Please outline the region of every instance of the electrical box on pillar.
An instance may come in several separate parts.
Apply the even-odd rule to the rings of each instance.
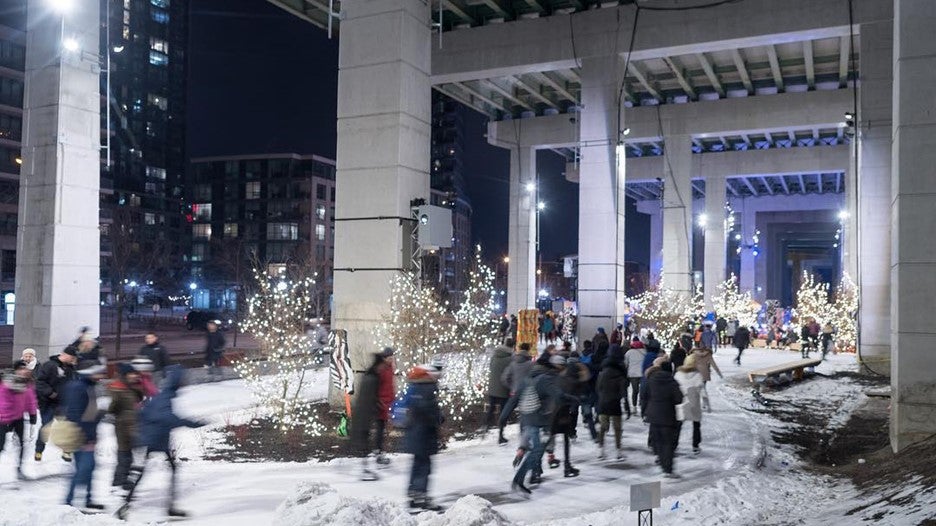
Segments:
[[[453,246],[452,240],[453,234],[452,209],[430,205],[423,205],[413,208],[417,222],[417,241],[421,250],[435,250],[443,248],[449,248]]]

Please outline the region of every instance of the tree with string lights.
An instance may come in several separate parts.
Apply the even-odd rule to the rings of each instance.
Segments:
[[[688,323],[698,317],[704,310],[702,295],[697,291],[689,296],[684,293],[666,287],[662,279],[656,286],[650,288],[645,292],[630,300],[631,305],[635,307],[634,317],[639,327],[650,329],[665,348],[669,348],[676,342]]]
[[[235,363],[234,367],[262,406],[271,411],[273,421],[284,431],[300,429],[312,435],[320,435],[327,427],[316,420],[312,409],[314,403],[305,396],[313,381],[309,372],[316,365],[318,357],[313,348],[313,341],[306,333],[306,328],[312,321],[315,311],[316,281],[309,277],[290,278],[285,271],[272,276],[256,267],[253,272],[255,290],[247,300],[247,314],[242,323],[243,330],[254,337],[259,345],[258,355]]]
[[[811,273],[804,271],[800,287],[797,292],[795,305],[796,321],[794,328],[798,331],[809,318],[814,318],[820,326],[828,322],[833,322],[834,314],[833,306],[829,299],[829,284],[817,280]]]
[[[857,341],[858,287],[846,272],[842,278],[834,293],[834,300],[832,304],[830,321],[837,332],[836,340],[837,346],[840,350],[852,352],[856,349]]]

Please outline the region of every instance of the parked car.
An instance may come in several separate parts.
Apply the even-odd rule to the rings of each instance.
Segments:
[[[208,322],[212,320],[220,320],[219,330],[227,330],[230,325],[230,321],[214,311],[196,310],[192,310],[186,314],[185,321],[186,328],[189,330],[197,329],[202,330],[206,330]]]

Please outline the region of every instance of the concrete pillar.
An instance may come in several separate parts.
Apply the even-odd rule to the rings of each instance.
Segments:
[[[891,273],[891,169],[893,57],[893,26],[891,22],[881,22],[861,26],[860,54],[859,133],[858,188],[858,243],[860,302],[859,325],[859,350],[862,360],[873,370],[886,374],[890,357]]]
[[[29,0],[25,76],[23,163],[21,172],[18,216],[17,263],[15,282],[16,308],[14,331],[14,354],[26,347],[34,347],[40,360],[59,353],[74,337],[78,328],[85,324],[96,332],[99,328],[100,235],[99,231],[100,109],[99,24],[98,3],[91,2],[64,15],[54,14],[44,0]],[[63,50],[62,35],[77,41],[78,50]]]
[[[727,244],[725,228],[726,179],[724,175],[711,174],[705,176],[705,211],[707,218],[704,236],[704,298],[706,310],[713,310],[712,297],[717,293],[717,286],[726,280],[727,266],[726,256]]]
[[[535,192],[528,190],[528,185],[536,185],[536,150],[529,147],[518,147],[510,149],[510,187],[508,251],[509,261],[508,265],[507,312],[515,314],[522,309],[534,308],[535,304],[536,226],[536,213]]]
[[[892,319],[891,340],[892,355],[891,366],[892,388],[890,437],[894,452],[936,433],[936,366],[932,358],[932,350],[936,344],[936,330],[932,322],[932,300],[936,295],[936,246],[931,242],[932,228],[936,221],[936,116],[932,110],[932,99],[920,93],[931,92],[936,82],[936,36],[932,29],[936,23],[936,3],[929,0],[896,0],[894,9],[893,154],[893,196],[891,214],[893,220],[891,290]]]
[[[333,328],[346,330],[353,370],[362,370],[369,359],[367,354],[374,346],[372,330],[389,310],[390,280],[408,266],[411,256],[411,199],[429,199],[430,95],[430,52],[429,5],[419,0],[345,0],[342,4],[342,21],[339,46],[337,129],[336,217]]]
[[[637,209],[639,213],[650,215],[650,237],[649,241],[650,245],[649,272],[650,285],[656,284],[659,280],[662,272],[662,212],[659,200],[637,201]]]
[[[692,291],[691,254],[692,226],[692,202],[691,171],[692,165],[691,136],[684,134],[664,136],[665,146],[663,211],[663,279],[666,287],[690,295]]]
[[[617,56],[583,60],[581,94],[583,109],[580,115],[580,135],[582,143],[588,145],[581,148],[579,199],[578,327],[580,337],[590,337],[601,325],[609,330],[623,312],[625,299],[624,252],[625,220],[625,163],[616,159],[616,147],[618,134],[617,79]]]
[[[857,228],[858,218],[857,169],[857,160],[854,154],[857,149],[857,141],[848,147],[852,153],[848,168],[845,173],[845,196],[842,210],[848,214],[842,221],[843,270],[857,283],[858,269],[858,232]]]
[[[742,244],[743,246],[740,255],[741,264],[740,264],[739,287],[740,291],[749,291],[753,293],[756,291],[756,259],[751,248],[744,248],[748,245],[752,244],[752,239],[757,230],[756,223],[756,208],[752,202],[742,199],[740,200]]]

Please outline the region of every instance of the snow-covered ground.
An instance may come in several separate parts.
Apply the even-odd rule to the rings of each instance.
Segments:
[[[582,472],[578,478],[564,479],[560,469],[545,471],[545,481],[528,500],[509,492],[514,447],[497,447],[494,436],[455,443],[435,458],[429,492],[448,507],[461,497],[474,494],[493,503],[493,511],[478,499],[466,499],[444,516],[420,518],[418,524],[476,525],[517,523],[555,526],[568,524],[617,525],[637,519],[629,510],[629,485],[662,479],[663,499],[653,518],[660,525],[737,524],[818,524],[817,509],[849,510],[844,502],[855,497],[851,484],[803,472],[791,449],[774,447],[769,434],[771,418],[742,409],[755,402],[743,380],[751,369],[798,359],[798,353],[763,349],[747,350],[742,367],[734,366],[729,349],[714,356],[727,379],[714,378],[709,387],[714,412],[704,416],[702,454],[688,455],[692,426],[684,428],[675,468],[684,478],[677,480],[663,479],[647,447],[647,427],[636,417],[624,422],[624,460],[597,461],[597,447],[587,439],[588,432],[582,426],[572,451],[573,461]],[[206,443],[218,439],[215,431],[179,430],[174,434],[181,456],[178,506],[192,513],[191,524],[228,526],[278,524],[313,524],[416,524],[416,520],[401,510],[410,461],[406,455],[394,455],[391,467],[381,471],[381,481],[366,483],[357,481],[359,460],[339,459],[324,463],[229,463],[201,460]],[[60,505],[68,479],[54,476],[22,484],[14,490],[13,454],[9,450],[0,455],[0,525],[41,524],[109,524],[110,517],[80,515]],[[177,401],[178,413],[207,420],[218,426],[247,418],[254,413],[253,400],[240,380],[186,387]],[[152,460],[130,517],[132,522],[151,523],[163,520],[168,468]],[[119,502],[107,494],[115,460],[115,441],[109,425],[102,425],[95,482],[97,498],[113,510]],[[29,445],[26,475],[38,477],[69,473],[70,466],[61,462],[51,445],[42,464],[33,463]],[[856,369],[853,355],[833,355],[817,369],[823,373]],[[813,396],[809,380],[782,392],[784,396]],[[855,386],[845,382],[833,384],[833,390],[859,392]],[[324,397],[327,375],[323,370],[317,380]],[[513,426],[507,432],[514,445],[517,429]],[[840,418],[847,421],[847,407]]]

